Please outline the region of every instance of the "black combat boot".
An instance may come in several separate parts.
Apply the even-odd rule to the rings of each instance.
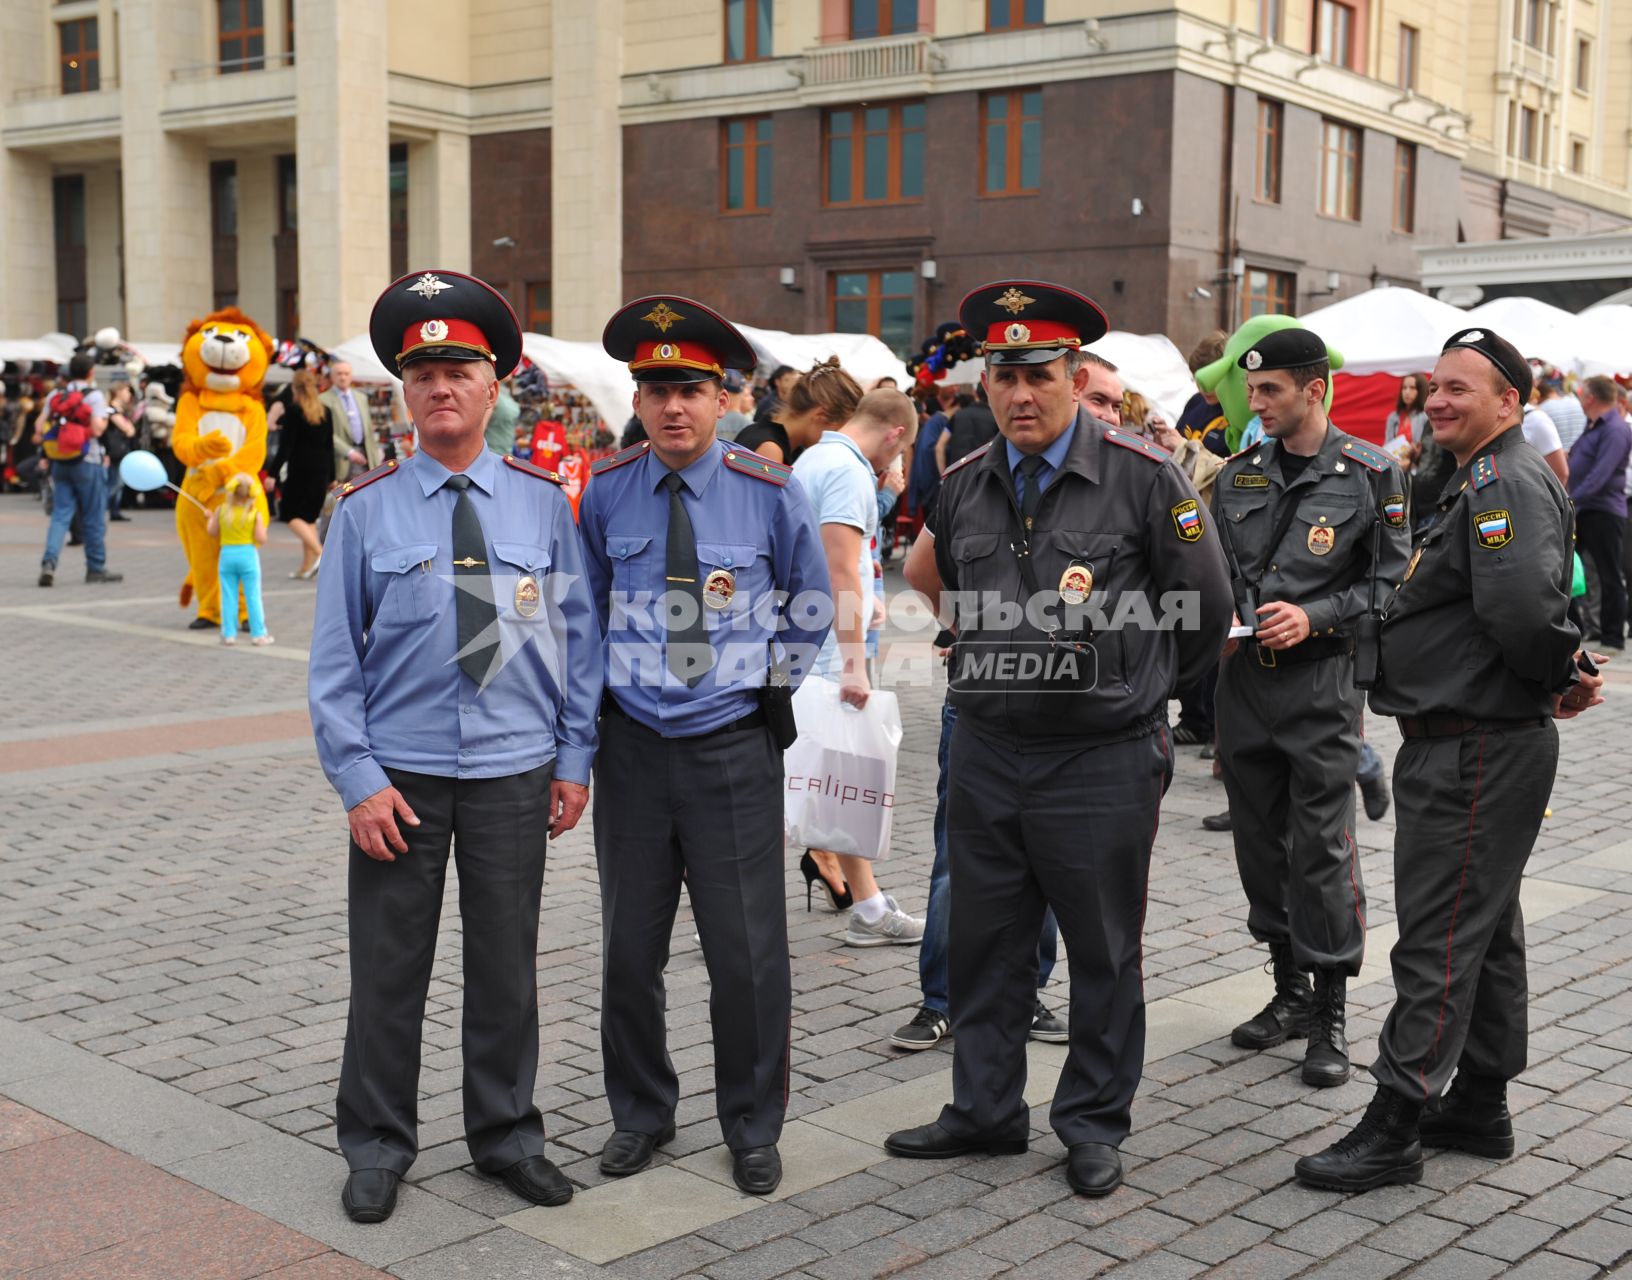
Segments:
[[[1511,1117],[1507,1106],[1505,1081],[1459,1070],[1445,1096],[1426,1105],[1420,1120],[1422,1145],[1440,1148],[1452,1148],[1487,1158],[1504,1159],[1514,1155],[1515,1144]]]
[[[1308,976],[1295,967],[1290,942],[1270,943],[1271,960],[1270,969],[1274,976],[1275,994],[1259,1015],[1233,1029],[1231,1040],[1236,1046],[1256,1050],[1271,1048],[1291,1038],[1300,1038],[1306,1035],[1312,1006],[1312,993]]]
[[[1302,1070],[1302,1080],[1308,1085],[1321,1088],[1341,1086],[1351,1077],[1346,1034],[1346,978],[1339,970],[1325,969],[1317,971],[1314,981],[1313,1007],[1308,1026],[1308,1044]]]
[[[1381,1085],[1356,1128],[1326,1150],[1296,1161],[1295,1176],[1308,1186],[1341,1191],[1362,1191],[1389,1184],[1414,1183],[1420,1181],[1424,1167],[1418,1129],[1421,1106]]]

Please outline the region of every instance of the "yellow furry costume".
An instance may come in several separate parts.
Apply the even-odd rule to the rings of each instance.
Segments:
[[[261,386],[275,347],[274,340],[234,306],[213,312],[189,327],[181,356],[186,380],[177,403],[171,442],[176,458],[187,467],[181,490],[211,511],[224,500],[224,485],[239,471],[257,476],[266,461],[267,426]],[[217,569],[219,542],[207,532],[208,515],[185,499],[176,506],[176,527],[189,563],[189,572],[179,597],[183,608],[196,595],[198,620],[219,627],[221,604]],[[257,509],[267,514],[264,490],[256,486]]]

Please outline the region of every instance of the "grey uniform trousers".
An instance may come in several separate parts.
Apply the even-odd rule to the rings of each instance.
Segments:
[[[1255,646],[1245,645],[1223,661],[1217,693],[1218,754],[1228,797],[1238,871],[1249,903],[1248,930],[1262,943],[1291,943],[1295,963],[1301,970],[1337,969],[1350,976],[1358,974],[1365,954],[1365,897],[1354,833],[1355,782],[1360,760],[1363,693],[1353,685],[1353,658],[1344,654],[1310,662],[1261,667]]]
[[[1165,723],[1120,742],[1021,752],[982,737],[963,717],[953,730],[949,763],[948,846],[951,882],[949,925],[950,1010],[954,1029],[953,1101],[941,1113],[940,1125],[957,1137],[1022,1138],[1030,1131],[1025,1099],[1026,1045],[1036,1002],[1037,938],[1046,908],[1053,907],[1066,948],[1071,984],[1069,1053],[1056,1088],[1050,1122],[1066,1146],[1089,1141],[1119,1145],[1129,1132],[1131,1104],[1142,1074],[1145,1038],[1142,933],[1150,860],[1162,797],[1172,776],[1172,755]]]
[[[602,1042],[605,1083],[615,1128],[656,1135],[674,1120],[679,1083],[666,1047],[664,969],[684,873],[710,979],[717,1115],[726,1145],[734,1151],[778,1142],[787,1104],[791,999],[783,838],[783,760],[767,728],[668,740],[611,709],[601,717],[601,740],[595,766],[594,826],[603,904]]]
[[[1518,900],[1523,871],[1539,831],[1556,773],[1559,746],[1555,724],[1539,720],[1535,725],[1436,738],[1406,738],[1395,760],[1394,780],[1396,812],[1395,868],[1399,939],[1390,956],[1397,997],[1382,1029],[1373,1074],[1382,1085],[1417,1101],[1438,1097],[1456,1069],[1509,1081],[1523,1072],[1527,1058],[1527,990],[1523,917]]]
[[[386,769],[387,776],[420,820],[417,828],[398,822],[409,849],[390,863],[372,860],[353,842],[350,848],[348,897],[351,997],[337,1106],[338,1142],[351,1170],[382,1168],[404,1174],[417,1156],[417,1099],[423,1018],[436,948],[450,846],[458,874],[464,977],[462,1041],[464,1118],[468,1149],[477,1168],[493,1173],[544,1151],[544,1122],[533,1100],[538,1054],[536,953],[541,889],[545,865],[553,762],[522,774],[490,779],[452,779]]]

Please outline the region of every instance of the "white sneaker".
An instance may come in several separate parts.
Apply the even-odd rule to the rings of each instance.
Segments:
[[[869,947],[887,945],[918,945],[925,933],[925,921],[912,917],[901,911],[893,898],[886,895],[887,910],[879,920],[869,924],[857,913],[852,911],[844,941],[846,946]]]

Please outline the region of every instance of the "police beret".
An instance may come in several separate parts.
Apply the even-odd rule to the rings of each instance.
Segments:
[[[390,284],[377,300],[370,318],[369,335],[376,354],[387,369],[399,372],[413,361],[427,358],[490,361],[500,379],[507,378],[521,360],[521,327],[507,299],[484,281],[463,273],[439,269],[409,273]]]
[[[1481,328],[1469,328],[1454,334],[1444,345],[1442,353],[1458,348],[1466,348],[1477,352],[1491,362],[1518,391],[1521,406],[1528,402],[1533,386],[1533,372],[1528,361],[1515,346],[1490,330]]]
[[[1301,327],[1277,329],[1266,335],[1244,353],[1236,362],[1239,367],[1250,372],[1270,371],[1303,367],[1328,361],[1328,350],[1324,341],[1314,331]]]
[[[1088,297],[1068,288],[1039,281],[1005,280],[985,285],[969,293],[959,306],[959,320],[966,331],[983,342],[987,366],[1046,363],[1100,339],[1110,328],[1104,311]]]
[[[639,298],[619,309],[607,323],[602,337],[603,348],[614,358],[626,362],[636,382],[685,383],[723,377],[726,370],[752,371],[758,361],[755,352],[744,336],[732,324],[710,308],[677,294]]]

